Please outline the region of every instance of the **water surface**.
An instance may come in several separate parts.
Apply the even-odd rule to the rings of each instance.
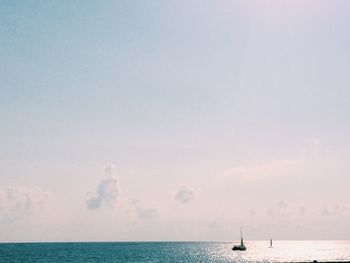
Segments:
[[[231,251],[232,243],[224,242],[102,242],[80,243],[16,243],[0,244],[0,262],[127,262],[235,262],[292,262],[311,261],[315,260],[322,261],[350,261],[350,241],[274,241],[274,247],[269,249],[269,241],[252,241],[246,243],[247,251]]]

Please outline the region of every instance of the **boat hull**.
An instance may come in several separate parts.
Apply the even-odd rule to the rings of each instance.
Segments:
[[[237,251],[245,251],[246,249],[246,247],[234,246],[232,249],[232,250]]]

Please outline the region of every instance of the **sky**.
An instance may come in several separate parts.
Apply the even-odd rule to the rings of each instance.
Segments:
[[[59,241],[138,241],[237,240],[241,225],[246,240],[285,239],[350,239],[350,200],[349,190],[350,180],[350,121],[350,36],[349,1],[325,0],[179,1],[4,1],[0,6],[0,242]]]

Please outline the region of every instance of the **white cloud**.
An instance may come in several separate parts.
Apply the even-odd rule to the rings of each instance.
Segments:
[[[49,198],[50,194],[39,187],[35,186],[9,186],[0,188],[0,219],[7,222],[11,222],[15,221],[23,216],[27,215],[34,211],[37,211],[43,208],[44,205]]]
[[[120,193],[120,188],[118,184],[118,180],[115,174],[115,165],[109,165],[104,169],[106,177],[101,179],[96,188],[96,192],[94,194],[90,192],[87,196],[86,204],[88,209],[98,209],[104,207],[113,207],[115,204]]]
[[[245,179],[257,179],[269,177],[280,176],[284,176],[289,174],[295,170],[296,166],[295,161],[289,160],[280,160],[277,161],[266,163],[250,166],[238,166],[231,169],[226,172],[226,175],[230,176],[239,177]]]
[[[188,203],[194,199],[195,195],[194,190],[189,187],[185,185],[181,186],[180,187],[175,195],[175,199],[181,203],[184,204]]]
[[[145,219],[152,219],[158,216],[158,211],[153,208],[144,207],[139,200],[130,199],[122,193],[122,190],[120,186],[116,171],[116,166],[112,164],[103,168],[104,176],[99,182],[94,193],[89,192],[86,201],[86,205],[88,209],[95,210],[102,208],[113,208],[117,204],[121,208],[120,213],[127,213],[131,210],[138,218]]]

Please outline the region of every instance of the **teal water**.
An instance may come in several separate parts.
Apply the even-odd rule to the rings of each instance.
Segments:
[[[285,262],[310,261],[314,260],[323,261],[350,261],[350,241],[274,241],[274,247],[269,249],[269,241],[252,241],[246,243],[248,248],[247,251],[231,251],[232,243],[224,242],[102,242],[80,243],[6,243],[0,244],[0,262],[238,262]]]

